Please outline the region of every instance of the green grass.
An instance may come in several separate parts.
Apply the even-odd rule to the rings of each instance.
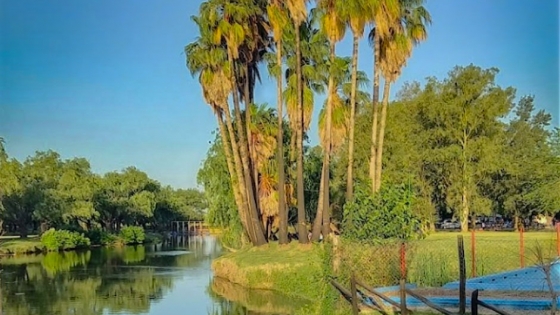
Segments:
[[[26,254],[35,253],[43,251],[44,247],[38,237],[31,237],[26,239],[14,238],[10,238],[0,239],[0,255],[11,255]]]
[[[425,239],[410,243],[407,252],[408,281],[423,286],[438,286],[450,281],[457,280],[459,267],[458,259],[457,236],[462,235],[464,240],[465,256],[468,277],[473,276],[473,260],[475,268],[475,277],[520,268],[522,257],[526,266],[538,264],[536,253],[537,246],[542,248],[546,256],[550,258],[556,256],[556,234],[551,232],[524,232],[524,254],[520,248],[520,234],[515,232],[488,232],[484,231],[475,233],[475,247],[473,256],[471,233],[448,233],[442,232],[431,235]]]
[[[475,233],[475,243],[474,260],[470,233],[446,232],[435,233],[422,240],[408,242],[406,246],[406,263],[407,281],[425,287],[436,287],[459,279],[459,265],[457,243],[458,234],[463,236],[465,253],[466,268],[468,277],[485,275],[520,268],[522,256],[525,266],[537,264],[536,248],[540,246],[545,254],[549,258],[556,256],[556,234],[551,232],[524,232],[524,254],[520,250],[520,234],[515,232],[488,232],[484,231]],[[369,245],[343,241],[340,249],[341,265],[339,277],[348,280],[352,271],[365,282],[373,286],[382,286],[397,285],[401,276],[399,242],[395,242],[382,245]],[[473,265],[475,269],[473,275]]]
[[[318,291],[307,286],[302,286],[301,283],[314,283],[322,279],[322,249],[317,245],[300,246],[295,242],[286,246],[279,246],[276,242],[261,247],[242,250],[225,255],[215,260],[212,264],[214,275],[223,278],[247,288],[258,289],[275,290],[311,300],[319,298]]]
[[[288,245],[281,246],[276,243],[272,243],[261,247],[246,249],[225,255],[213,261],[212,266],[215,276],[226,279],[249,289],[272,290],[294,299],[310,301],[294,313],[299,314],[332,314],[336,308],[332,306],[337,296],[335,291],[327,281],[327,277],[330,273],[330,269],[326,246],[318,245],[299,245],[296,241]]]

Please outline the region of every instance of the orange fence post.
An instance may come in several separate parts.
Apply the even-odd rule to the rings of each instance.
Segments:
[[[472,278],[476,277],[476,245],[475,228],[473,227],[471,231],[471,249],[472,261],[471,276]]]
[[[560,222],[558,222],[557,224],[556,222],[557,245],[557,254],[560,258]]]
[[[524,227],[525,226],[521,225],[520,230],[520,260],[521,268],[525,267],[524,254]]]
[[[400,254],[401,272],[401,279],[407,280],[406,279],[406,246],[405,242],[403,242],[401,243]]]

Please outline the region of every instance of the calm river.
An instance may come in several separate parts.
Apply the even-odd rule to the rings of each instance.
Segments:
[[[211,261],[222,254],[221,247],[214,237],[196,237],[176,241],[173,245],[159,245],[118,248],[103,248],[80,252],[49,253],[45,255],[0,258],[1,297],[0,314],[9,315],[63,315],[148,314],[152,315],[199,314],[203,315],[290,314],[303,303],[267,292],[246,290],[223,280],[213,280],[210,268]]]

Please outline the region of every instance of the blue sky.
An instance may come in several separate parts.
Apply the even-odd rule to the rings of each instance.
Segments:
[[[192,78],[185,67],[183,47],[196,37],[196,29],[188,17],[197,13],[200,1],[98,0],[94,1],[54,0],[0,1],[0,136],[5,137],[8,154],[21,160],[38,150],[54,149],[65,158],[80,156],[88,158],[95,172],[118,170],[130,165],[136,166],[164,184],[180,187],[195,187],[197,171],[207,152],[216,124],[210,109],[204,104],[196,78]],[[429,31],[429,39],[415,50],[400,79],[393,89],[393,95],[405,81],[422,80],[429,75],[443,78],[453,66],[473,63],[483,67],[498,67],[500,71],[497,81],[501,86],[515,86],[519,95],[535,94],[537,106],[553,114],[555,127],[559,121],[558,41],[559,15],[558,1],[552,0],[470,0],[439,1],[433,0],[426,3],[434,22]],[[268,76],[264,76],[263,85],[256,90],[256,102],[275,104],[275,85]],[[372,67],[370,48],[362,42],[360,68],[370,73]],[[337,54],[351,55],[351,39],[347,38],[337,46]],[[317,130],[315,125],[311,131],[312,141],[317,142]]]

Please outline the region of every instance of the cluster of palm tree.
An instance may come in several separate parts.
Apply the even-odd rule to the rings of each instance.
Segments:
[[[390,86],[396,80],[411,54],[414,45],[426,39],[426,27],[431,21],[430,15],[422,5],[424,0],[317,0],[314,7],[309,9],[307,0],[208,0],[201,4],[199,14],[191,18],[199,28],[199,38],[185,47],[187,66],[193,75],[197,74],[205,100],[214,112],[217,121],[240,219],[250,241],[257,246],[267,242],[273,229],[277,229],[280,243],[288,243],[288,207],[297,208],[297,235],[301,243],[309,242],[304,193],[304,138],[310,127],[315,95],[326,92],[327,97],[319,118],[320,139],[324,155],[317,213],[314,219],[311,241],[330,234],[329,166],[332,156],[348,140],[347,201],[353,198],[354,177],[353,173],[354,131],[356,112],[359,107],[373,102],[373,118],[370,175],[373,193],[379,191],[381,180],[383,144]],[[270,74],[277,79],[277,104],[276,113],[270,108],[255,105],[254,90],[260,79],[260,64],[266,64]],[[367,74],[358,70],[358,46],[368,26],[372,26],[369,37],[374,54],[373,97],[361,89],[368,84]],[[351,59],[336,56],[336,46],[343,38],[347,29],[352,30],[353,52]],[[384,78],[382,105],[379,110],[380,76]],[[284,137],[289,137],[289,155],[284,147]],[[287,123],[283,116],[286,108]]]

